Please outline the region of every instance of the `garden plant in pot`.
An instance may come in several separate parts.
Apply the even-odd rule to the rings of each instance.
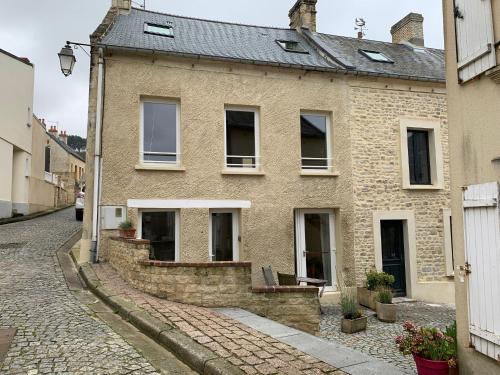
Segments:
[[[376,301],[376,307],[377,317],[379,321],[385,322],[392,323],[396,322],[397,318],[397,305],[392,303],[393,296],[392,289],[385,287],[378,289]]]
[[[352,292],[346,291],[342,291],[341,298],[342,319],[341,320],[341,331],[344,333],[350,334],[366,330],[367,324],[367,317],[363,316],[362,312],[358,307],[355,296]]]
[[[376,311],[376,300],[379,288],[391,288],[395,281],[394,276],[384,272],[380,272],[373,270],[366,273],[366,287],[359,287],[357,293],[358,291],[358,303],[371,309]]]
[[[127,220],[119,224],[119,234],[121,238],[130,239],[135,239],[136,229],[134,229],[133,224],[130,220]]]
[[[404,355],[413,355],[417,367],[418,375],[441,375],[458,374],[456,358],[457,354],[456,327],[456,323],[449,327],[443,332],[437,328],[419,327],[407,320],[403,325],[404,333],[396,338],[399,349]]]

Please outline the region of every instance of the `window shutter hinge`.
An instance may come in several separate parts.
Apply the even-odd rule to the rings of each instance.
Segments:
[[[458,6],[455,6],[454,9],[454,14],[455,18],[462,19],[462,20],[464,19],[464,15],[463,14]]]

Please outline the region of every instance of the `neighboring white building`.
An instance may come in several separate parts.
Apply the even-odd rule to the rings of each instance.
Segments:
[[[29,210],[29,183],[32,149],[32,117],[34,82],[34,66],[27,59],[18,57],[0,49],[0,168],[0,218],[10,217],[14,213],[27,214]]]

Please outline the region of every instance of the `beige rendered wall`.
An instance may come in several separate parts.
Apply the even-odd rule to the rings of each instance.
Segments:
[[[0,88],[1,92],[0,111],[2,115],[0,118],[0,138],[18,147],[26,152],[31,153],[31,129],[27,124],[31,124],[31,116],[33,105],[34,75],[34,67],[12,57],[0,52]]]
[[[20,214],[29,214],[29,178],[31,159],[31,155],[20,149],[14,148],[13,158],[12,189],[12,196],[13,212]]]
[[[0,138],[0,140],[0,211],[0,218],[10,217],[12,213],[12,174],[13,152],[13,146],[9,143]]]
[[[102,205],[126,205],[128,199],[220,199],[251,200],[252,208],[242,210],[241,227],[240,260],[253,262],[253,283],[262,284],[261,266],[272,264],[276,271],[291,273],[295,272],[294,235],[294,208],[332,208],[337,210],[337,220],[339,224],[338,263],[342,267],[342,250],[347,254],[352,254],[352,199],[349,144],[350,136],[347,119],[347,86],[343,77],[290,70],[255,68],[248,66],[213,63],[201,64],[196,61],[157,60],[153,63],[150,58],[127,57],[116,54],[106,60],[106,95],[103,131]],[[140,96],[175,99],[181,102],[181,136],[184,172],[135,170],[139,160]],[[260,112],[260,139],[264,175],[225,175],[221,173],[224,167],[224,105],[243,105],[257,107]],[[331,113],[333,126],[333,161],[339,177],[301,176],[300,157],[300,110],[325,111]],[[181,261],[208,261],[208,209],[181,210]],[[346,257],[351,260],[343,266],[353,268],[353,258]]]
[[[498,134],[500,127],[500,84],[496,84],[484,75],[463,85],[458,85],[453,10],[453,0],[444,0],[445,30],[445,36],[447,51],[448,104],[449,110],[452,204],[454,249],[456,265],[464,265],[466,261],[464,247],[462,201],[462,186],[500,181],[500,163],[492,160],[500,156],[500,138]],[[499,363],[469,348],[467,282],[462,283],[457,276],[456,286],[457,318],[460,348],[460,368],[462,374],[486,375],[500,373],[500,367]],[[500,40],[500,2],[492,1],[494,12],[496,40]],[[497,62],[500,62],[500,54],[497,53]]]
[[[414,222],[414,228],[409,228],[408,235],[413,236],[406,244],[415,248],[414,254],[408,254],[407,272],[413,272],[407,278],[407,288],[410,296],[428,301],[454,303],[453,279],[446,278],[444,250],[444,234],[443,209],[450,209],[450,190],[448,133],[445,85],[392,80],[365,79],[361,77],[350,81],[350,94],[351,98],[350,117],[351,136],[353,159],[353,182],[355,217],[354,223],[355,243],[356,274],[359,285],[365,278],[365,273],[376,266],[374,249],[380,252],[380,247],[375,245],[375,235],[379,236],[380,228],[375,225],[374,212],[382,218],[404,219],[411,217]],[[401,119],[417,123],[437,122],[440,129],[440,141],[443,156],[442,160],[436,161],[444,168],[444,189],[422,190],[404,189],[402,172],[407,166],[402,164],[402,152],[401,141]]]

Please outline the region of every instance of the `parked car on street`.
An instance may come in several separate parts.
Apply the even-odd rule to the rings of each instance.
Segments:
[[[84,208],[85,190],[83,189],[82,191],[77,194],[75,206],[75,216],[77,221],[83,221]]]

